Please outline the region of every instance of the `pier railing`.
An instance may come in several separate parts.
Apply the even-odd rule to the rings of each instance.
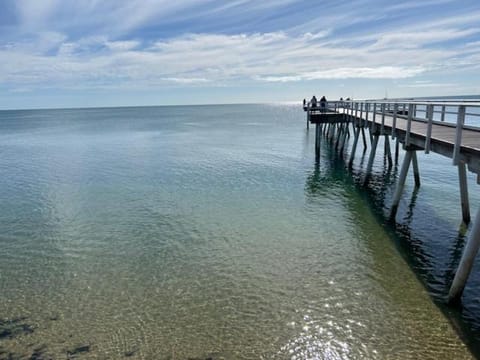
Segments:
[[[436,124],[455,128],[455,136],[453,158],[453,164],[458,164],[462,140],[462,134],[465,129],[480,131],[480,100],[464,101],[453,100],[449,101],[419,101],[375,100],[354,100],[352,101],[328,101],[323,108],[318,102],[316,107],[309,103],[303,108],[311,114],[326,112],[340,112],[350,116],[354,119],[362,119],[372,127],[379,126],[383,129],[386,115],[392,118],[392,138],[395,138],[398,125],[402,121],[406,124],[405,143],[409,144],[411,134],[412,122],[422,122],[427,124],[424,149],[427,154],[430,150],[432,131],[432,125]]]

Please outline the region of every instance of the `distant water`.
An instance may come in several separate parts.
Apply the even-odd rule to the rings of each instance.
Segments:
[[[361,185],[367,158],[359,151],[352,173],[324,140],[318,167],[313,159],[314,134],[305,130],[305,115],[299,106],[273,105],[236,105],[18,111],[0,111],[0,358],[159,359],[469,359],[480,341],[480,269],[478,260],[465,292],[463,309],[452,310],[441,305],[465,239],[458,231],[461,218],[456,172],[450,160],[436,155],[419,155],[422,187],[414,193],[411,178],[405,190],[395,227],[386,220],[398,168],[387,171],[382,156],[378,156],[369,186]],[[472,211],[480,204],[477,184],[469,174]]]

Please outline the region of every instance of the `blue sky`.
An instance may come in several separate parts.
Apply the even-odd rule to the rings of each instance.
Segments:
[[[213,0],[81,0],[0,0],[0,109],[52,107],[71,107],[291,101],[317,94],[332,99],[342,97],[369,98],[392,97],[442,95],[480,94],[480,0],[411,0],[394,2],[389,0],[348,1],[244,0],[221,1]]]

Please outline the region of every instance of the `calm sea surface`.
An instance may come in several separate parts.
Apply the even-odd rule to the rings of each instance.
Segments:
[[[235,105],[18,111],[0,111],[0,359],[122,359],[469,359],[477,355],[480,338],[480,268],[478,260],[465,292],[462,308],[450,309],[442,305],[464,242],[456,171],[449,159],[434,155],[418,154],[423,186],[415,192],[410,175],[394,226],[386,220],[399,167],[388,170],[380,150],[369,185],[362,185],[367,159],[359,150],[352,171],[347,170],[343,161],[324,140],[318,167],[314,160],[314,131],[305,129],[305,116],[299,105]],[[474,213],[480,204],[478,187],[469,173],[471,206]]]

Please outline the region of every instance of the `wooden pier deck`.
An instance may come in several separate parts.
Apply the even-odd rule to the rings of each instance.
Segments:
[[[455,146],[457,134],[457,130],[456,126],[450,123],[432,122],[430,138],[430,150],[453,159],[455,155]],[[479,175],[480,173],[480,128],[463,127],[461,137],[461,143],[458,156],[469,166],[469,170]],[[378,118],[382,114],[378,114],[375,123],[370,119],[366,119],[365,114],[361,117],[357,116],[355,120],[365,122],[364,126],[375,126],[380,134],[385,134],[392,135],[392,131],[396,131],[401,143],[405,143],[405,140],[408,129],[408,117],[404,115],[398,115],[394,121],[393,114],[385,114],[383,124]],[[429,127],[428,120],[418,119],[411,118],[410,130],[409,145],[414,145],[425,151]],[[351,111],[348,109],[338,109],[339,113],[347,115]]]
[[[458,168],[459,186],[463,222],[467,225],[470,221],[470,211],[466,173],[467,169],[477,175],[477,183],[480,183],[480,102],[472,101],[456,102],[452,101],[434,102],[369,100],[363,101],[349,101],[329,102],[320,108],[304,104],[304,109],[307,114],[307,129],[310,123],[316,125],[315,150],[317,162],[319,158],[321,140],[323,133],[331,139],[335,139],[335,148],[344,153],[346,140],[350,135],[350,126],[353,132],[353,140],[348,164],[352,166],[360,137],[363,141],[364,149],[367,150],[365,130],[369,131],[370,140],[370,151],[366,173],[367,182],[372,169],[379,137],[385,136],[385,151],[387,155],[389,166],[392,166],[392,153],[390,149],[390,139],[395,141],[395,159],[398,159],[399,143],[405,151],[405,155],[397,183],[391,208],[391,218],[395,218],[409,168],[412,166],[416,186],[420,186],[420,176],[416,152],[420,151],[437,153],[452,159],[453,165]],[[448,295],[448,303],[459,302],[480,246],[480,210],[479,208],[472,226],[457,270]]]

